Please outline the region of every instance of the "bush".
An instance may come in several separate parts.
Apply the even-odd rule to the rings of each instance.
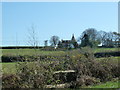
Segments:
[[[48,66],[50,65],[46,63],[43,63],[43,64],[38,61],[35,62],[30,62],[18,63],[16,67],[17,67],[17,74],[15,75],[3,75],[3,88],[43,88],[44,86],[44,85],[52,83],[50,82],[53,81],[52,69]]]
[[[63,80],[60,81],[59,78],[61,78],[61,75],[58,75],[57,80],[54,77],[53,73],[54,71],[65,70],[74,70],[76,71],[73,77],[75,77],[75,80],[73,81],[68,81],[70,82],[70,86],[71,88],[75,88],[81,86],[88,85],[92,85],[100,82],[104,82],[110,80],[111,80],[114,78],[119,78],[120,74],[120,70],[118,70],[119,66],[118,65],[112,58],[108,58],[103,60],[96,60],[96,58],[94,58],[94,55],[91,48],[87,47],[83,47],[85,48],[78,49],[76,50],[66,51],[66,54],[61,56],[44,56],[24,57],[24,60],[27,61],[31,60],[34,62],[28,62],[18,63],[16,67],[17,69],[17,74],[13,75],[3,75],[3,87],[6,88],[44,88],[45,85],[53,84],[55,85],[59,83],[64,83],[67,81]],[[65,74],[64,76],[65,78],[70,76],[69,74]]]
[[[11,75],[3,74],[2,77],[2,88],[19,88],[19,85],[20,77],[15,74],[9,74]]]
[[[43,63],[43,64],[38,61],[30,63],[25,63],[21,65],[19,65],[18,70],[20,78],[22,78],[21,85],[22,83],[22,87],[26,88],[27,85],[27,88],[43,88],[45,84],[47,84],[51,83],[50,80],[52,81],[53,77],[52,76],[52,70],[50,66],[49,68],[49,64],[45,63]]]
[[[66,68],[73,69],[77,72],[77,80],[76,78],[77,84],[74,86],[79,85],[86,85],[85,83],[87,82],[81,83],[81,81],[83,79],[82,75],[83,76],[87,77],[86,76],[90,78],[90,76],[92,81],[92,79],[93,77],[95,81],[105,82],[106,81],[112,80],[112,78],[115,78],[120,76],[120,70],[118,70],[119,67],[117,63],[112,60],[110,59],[112,58],[105,58],[105,60],[97,61],[94,57],[93,52],[92,54],[92,49],[91,49],[87,47],[83,48],[80,50],[76,50],[72,51],[67,55],[70,56],[69,60],[67,60],[69,64],[67,65],[68,67]],[[93,83],[90,83],[91,81],[89,83],[90,84],[91,84]],[[80,83],[79,81],[80,79]],[[82,79],[81,78],[82,76]]]
[[[94,78],[96,77],[92,77],[84,75],[79,78],[77,78],[76,82],[77,86],[83,86],[86,85],[84,86],[89,85],[93,85],[100,82],[99,79]]]

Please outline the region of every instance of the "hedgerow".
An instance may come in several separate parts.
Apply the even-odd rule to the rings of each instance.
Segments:
[[[65,83],[65,81],[63,80],[59,80],[54,78],[53,72],[61,70],[75,70],[75,81],[71,81],[69,87],[71,88],[75,88],[86,85],[92,85],[97,83],[109,81],[113,79],[113,78],[117,78],[120,76],[120,72],[118,68],[119,68],[118,64],[109,58],[105,58],[105,60],[98,61],[94,56],[94,55],[91,48],[87,47],[79,49],[75,50],[72,50],[68,52],[65,53],[67,54],[60,56],[43,56],[45,57],[34,56],[34,58],[26,57],[23,59],[28,59],[23,63],[18,63],[16,67],[17,69],[17,74],[13,75],[3,75],[3,88],[44,88],[45,85],[53,84],[53,85],[61,83]],[[32,62],[27,62],[27,60],[30,60],[30,58]],[[67,76],[66,76],[64,77],[69,77]]]

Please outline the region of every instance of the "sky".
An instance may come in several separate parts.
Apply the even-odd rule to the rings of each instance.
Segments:
[[[116,2],[3,2],[2,5],[2,45],[5,46],[27,45],[28,45],[29,38],[28,38],[31,27],[32,26],[34,26],[34,29],[36,33],[37,41],[38,41],[40,46],[43,45],[44,45],[44,40],[50,40],[50,37],[54,35],[59,36],[61,41],[61,39],[71,39],[72,35],[73,34],[74,34],[76,39],[80,36],[83,31],[89,28],[94,28],[99,31],[102,30],[107,32],[111,31],[111,32],[115,31],[118,32],[118,3]]]

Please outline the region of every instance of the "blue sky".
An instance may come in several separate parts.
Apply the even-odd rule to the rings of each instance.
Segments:
[[[44,45],[44,40],[49,40],[51,36],[56,35],[60,37],[60,39],[71,39],[72,34],[74,34],[76,38],[78,38],[84,30],[90,28],[94,28],[99,31],[102,30],[109,32],[110,31],[118,31],[118,3],[116,2],[75,2],[77,3],[69,2],[43,2],[7,2],[5,3],[6,2],[2,3],[2,25],[3,23],[2,32],[2,41],[3,39],[2,45],[6,46],[15,45],[27,45],[28,40],[29,42],[28,36],[29,28],[33,25],[34,25],[36,33],[38,33],[36,35],[40,44],[40,45]]]

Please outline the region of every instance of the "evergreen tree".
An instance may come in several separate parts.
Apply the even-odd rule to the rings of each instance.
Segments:
[[[83,38],[82,36],[81,45],[79,46],[83,47],[90,46],[91,48],[91,44],[89,40],[89,36],[86,34],[84,34]]]

